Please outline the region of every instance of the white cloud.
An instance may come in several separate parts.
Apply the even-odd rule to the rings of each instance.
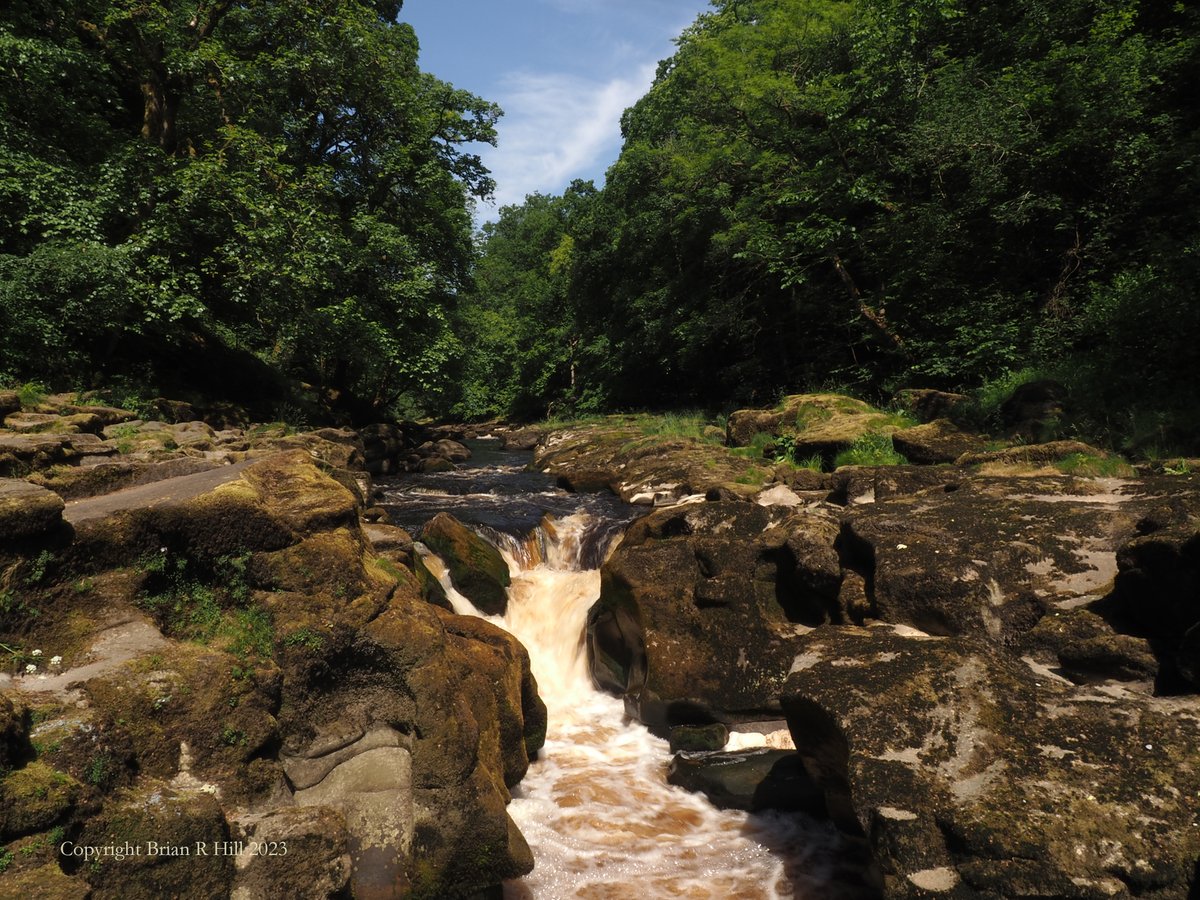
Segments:
[[[498,149],[486,148],[483,158],[497,182],[496,207],[522,202],[529,192],[559,192],[575,177],[594,177],[594,173],[616,157],[620,142],[619,122],[622,112],[646,92],[652,82],[656,66],[646,62],[631,75],[598,82],[579,76],[545,73],[515,73],[502,80],[496,98],[507,114],[498,125]],[[495,212],[486,208],[479,210],[485,218],[494,218]]]

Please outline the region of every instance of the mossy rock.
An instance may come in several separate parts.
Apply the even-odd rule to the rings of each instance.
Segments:
[[[27,712],[23,703],[16,702],[6,694],[0,694],[0,771],[11,769],[27,755],[29,750]]]
[[[219,801],[209,793],[176,790],[164,782],[146,781],[136,789],[121,793],[108,802],[100,814],[87,821],[76,845],[109,846],[128,845],[142,850],[119,861],[110,856],[83,867],[80,874],[92,885],[96,900],[160,900],[165,897],[221,898],[230,896],[234,875],[234,855],[216,855],[211,851],[215,842],[230,840],[230,831]],[[151,851],[163,848],[187,849],[187,855]],[[196,852],[198,844],[210,849],[208,856]]]
[[[58,864],[53,862],[34,867],[18,867],[14,870],[5,872],[0,876],[5,895],[14,898],[37,898],[37,900],[89,900],[93,895],[90,887],[82,877],[71,877],[64,873]]]
[[[511,580],[507,564],[497,549],[469,528],[447,513],[440,513],[424,526],[421,537],[422,541],[446,563],[452,584],[481,611],[488,615],[503,615],[507,607],[507,589]]]
[[[65,507],[63,499],[53,492],[23,481],[4,479],[0,481],[0,542],[20,540],[44,534],[57,527],[62,522],[62,512]]]
[[[714,806],[721,809],[736,809],[755,812],[771,809],[821,816],[825,813],[824,793],[806,770],[800,756],[792,751],[757,748],[743,751],[721,751],[679,752],[673,757],[668,774],[668,782],[705,795]]]
[[[0,841],[7,841],[14,838],[46,830],[65,821],[75,809],[84,794],[83,786],[65,773],[58,771],[39,761],[35,761],[6,775],[0,782]]]

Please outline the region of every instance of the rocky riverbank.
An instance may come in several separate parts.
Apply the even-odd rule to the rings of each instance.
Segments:
[[[625,699],[629,712],[673,740],[709,724],[762,731],[786,728],[828,817],[869,845],[888,897],[1192,897],[1198,888],[1200,767],[1200,482],[1195,475],[1142,473],[1086,444],[995,442],[943,420],[921,425],[896,421],[851,399],[812,395],[789,398],[775,410],[746,410],[731,416],[724,447],[703,438],[647,440],[627,421],[545,435],[537,451],[538,463],[578,489],[612,488],[633,501],[664,506],[635,523],[603,568],[602,596],[588,619],[593,678]],[[830,467],[832,461],[873,433],[927,463]],[[812,468],[729,453],[738,444],[781,445],[818,458]],[[706,756],[692,751],[676,759],[677,770],[693,770]],[[736,769],[720,751],[708,759],[714,769]],[[743,804],[765,792],[742,786]]]
[[[216,429],[204,422],[156,422],[62,397],[46,399],[38,410],[9,411],[0,440],[0,567],[0,639],[7,662],[0,686],[0,878],[5,896],[72,897],[423,897],[475,896],[531,869],[533,857],[504,808],[545,734],[545,713],[520,642],[480,619],[458,616],[427,602],[412,565],[411,542],[397,529],[363,522],[371,493],[363,435],[329,429],[297,434],[280,425]],[[128,857],[81,855],[89,848],[134,848]]]

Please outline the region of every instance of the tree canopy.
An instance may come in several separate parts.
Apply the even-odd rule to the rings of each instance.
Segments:
[[[263,371],[311,384],[324,399],[363,410],[385,411],[403,391],[436,392],[445,363],[458,352],[448,321],[453,298],[472,264],[470,200],[490,194],[492,181],[467,143],[494,140],[499,108],[418,70],[414,32],[396,19],[401,3],[384,0],[201,0],[31,0],[0,9],[0,375],[70,379],[79,384],[130,376],[153,384],[184,376],[212,386],[215,370],[242,356],[267,364]]]
[[[1194,5],[1122,0],[1020,0],[996,5],[947,0],[718,0],[681,36],[649,92],[623,117],[624,146],[602,189],[572,220],[572,275],[566,291],[581,365],[575,387],[547,383],[542,403],[586,407],[702,405],[773,401],[780,392],[831,383],[876,393],[911,384],[966,388],[1032,368],[1077,383],[1100,417],[1192,401],[1179,383],[1200,369],[1200,309],[1190,288],[1197,278],[1200,112],[1189,93],[1200,72],[1200,14]],[[501,248],[492,237],[484,242],[482,268]]]

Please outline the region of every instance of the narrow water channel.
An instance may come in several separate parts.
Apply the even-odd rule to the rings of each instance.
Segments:
[[[515,792],[510,811],[534,851],[535,872],[504,887],[509,900],[712,898],[756,899],[833,896],[838,844],[829,828],[801,816],[757,815],[715,809],[704,797],[667,784],[668,744],[625,716],[622,701],[594,689],[589,675],[583,638],[587,612],[600,594],[600,563],[636,511],[609,495],[573,495],[556,489],[547,475],[524,471],[530,455],[499,452],[491,441],[473,442],[474,459],[461,471],[412,477],[385,484],[385,503],[396,522],[419,534],[421,525],[438,512],[446,511],[472,526],[501,549],[513,574],[507,614],[489,619],[512,633],[525,644],[550,719],[546,745]],[[430,556],[426,562],[442,579],[457,612],[479,616],[477,609],[450,586],[439,560]]]

